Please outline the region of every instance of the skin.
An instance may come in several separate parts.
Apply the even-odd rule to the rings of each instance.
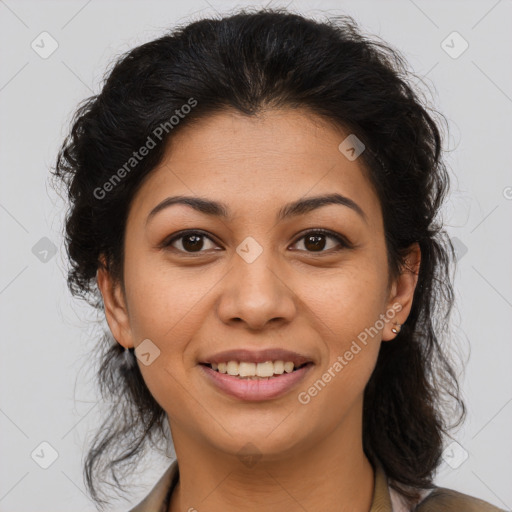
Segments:
[[[104,299],[107,322],[116,340],[125,347],[135,347],[148,338],[160,349],[160,355],[148,366],[138,363],[150,392],[167,413],[180,469],[180,481],[172,496],[169,511],[304,511],[369,511],[372,500],[375,473],[362,448],[362,410],[364,389],[376,364],[380,343],[394,339],[393,322],[405,323],[410,310],[420,262],[419,245],[412,245],[406,267],[397,279],[389,279],[382,214],[377,195],[364,174],[362,159],[348,160],[337,148],[348,134],[304,110],[272,110],[253,118],[227,110],[177,132],[168,146],[163,160],[141,185],[131,205],[126,227],[124,289],[101,267],[97,273],[98,284]],[[208,355],[232,348],[262,349],[276,347],[297,351],[310,357],[316,364],[298,386],[280,398],[259,402],[248,402],[224,395],[204,378],[197,363]],[[379,316],[393,309],[393,304],[402,308],[308,404],[298,402],[298,392],[306,391],[347,351],[360,332],[374,325]],[[329,205],[277,223],[276,214],[284,204],[303,198],[336,192],[349,197],[363,209],[367,221],[344,205]],[[146,224],[149,212],[166,197],[176,195],[198,196],[224,202],[234,215],[231,219],[211,217],[183,205],[173,205],[159,212]],[[192,252],[185,239],[179,239],[166,249],[158,246],[171,235],[185,229],[199,229],[208,233],[199,252]],[[345,248],[328,235],[321,239],[325,245],[314,250],[304,237],[313,228],[325,228],[348,238],[354,247]],[[235,250],[250,235],[263,248],[259,258],[248,264]],[[261,457],[253,466],[246,465],[237,454],[249,442]]]

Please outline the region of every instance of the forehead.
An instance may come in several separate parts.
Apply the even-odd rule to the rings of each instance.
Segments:
[[[380,209],[378,199],[371,183],[367,177],[362,159],[349,160],[338,147],[350,134],[305,110],[272,110],[253,117],[229,110],[194,122],[175,134],[169,141],[163,159],[144,182],[133,201],[132,215],[146,215],[159,202],[172,195],[200,196],[226,203],[232,213],[251,214],[279,210],[281,205],[305,197],[337,192],[350,198],[360,205],[372,222],[379,223]]]

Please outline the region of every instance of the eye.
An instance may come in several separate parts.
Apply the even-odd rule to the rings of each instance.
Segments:
[[[163,242],[160,247],[172,247],[178,251],[188,253],[190,254],[203,252],[204,246],[205,246],[204,239],[206,239],[213,243],[213,240],[204,233],[200,231],[190,231],[186,232],[182,232]],[[178,247],[174,246],[175,242]],[[213,247],[216,247],[215,243]]]
[[[308,231],[292,245],[297,245],[302,239],[307,252],[317,252],[321,253],[328,252],[336,252],[344,248],[348,248],[352,247],[349,241],[344,237],[328,230],[320,229],[317,229]],[[181,232],[164,241],[160,246],[162,248],[171,248],[182,253],[189,254],[205,252],[205,239],[212,243],[213,248],[218,247],[209,236],[198,230],[192,231]],[[334,246],[342,247],[333,251],[325,250],[326,245],[325,238],[338,242]]]
[[[294,243],[294,245],[299,243],[299,241],[304,240],[303,244],[307,251],[308,252],[336,252],[342,249],[337,249],[333,251],[325,250],[326,245],[325,239],[329,238],[336,241],[338,246],[342,248],[348,248],[352,246],[345,238],[328,230],[318,229],[309,231]]]

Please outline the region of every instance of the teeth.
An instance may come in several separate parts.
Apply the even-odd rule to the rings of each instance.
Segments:
[[[285,373],[290,373],[294,371],[294,363],[290,361],[285,362],[281,360],[269,361],[257,363],[232,361],[218,363],[212,363],[212,369],[222,373],[226,373],[233,376],[238,376],[242,378],[260,377],[264,378]]]
[[[238,366],[238,375],[242,377],[255,376],[256,374],[256,364],[254,363],[244,362],[240,362]]]
[[[234,376],[238,375],[239,367],[239,366],[238,362],[234,361],[229,361],[227,364],[227,374]]]
[[[255,374],[259,377],[271,377],[274,373],[274,363],[270,361],[266,361],[268,362],[262,362],[257,364],[255,370]],[[243,362],[239,365],[242,366]],[[242,373],[239,374],[242,375]]]
[[[274,367],[274,374],[280,374],[284,373],[284,362],[282,361],[274,361],[273,365]]]
[[[285,362],[284,365],[284,370],[286,373],[290,373],[292,372],[294,368],[294,364],[291,362]]]

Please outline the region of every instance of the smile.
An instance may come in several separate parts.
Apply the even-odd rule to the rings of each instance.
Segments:
[[[232,361],[208,364],[200,364],[199,367],[210,384],[227,395],[246,401],[262,401],[277,398],[287,393],[300,382],[314,365],[310,362],[294,367],[294,363],[277,360],[258,363]]]
[[[285,373],[290,373],[304,365],[304,364],[296,366],[292,361],[284,361],[278,360],[276,361],[268,361],[259,363],[249,362],[242,362],[232,361],[216,363],[211,363],[211,368],[220,373],[247,378],[257,377],[259,378],[276,376]]]

